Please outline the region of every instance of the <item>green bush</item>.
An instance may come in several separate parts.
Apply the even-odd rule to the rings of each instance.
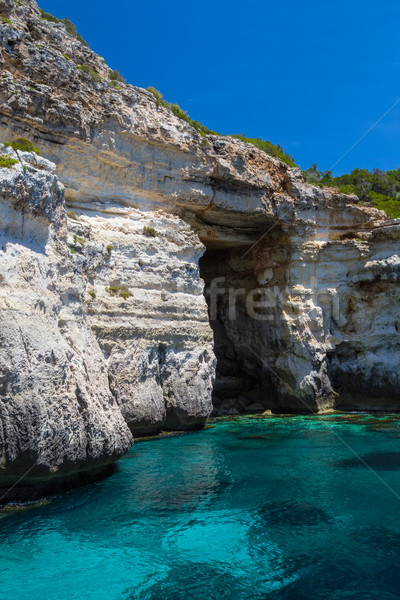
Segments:
[[[370,194],[372,201],[373,206],[378,209],[382,210],[390,217],[394,219],[400,218],[400,194],[395,197],[391,197],[377,192],[371,191]]]
[[[69,56],[68,55],[63,53],[63,57],[68,61],[70,61],[71,60]]]
[[[118,83],[126,83],[125,79],[120,73],[118,70],[111,70],[109,74],[109,79],[111,82]]]
[[[158,105],[159,106],[163,106],[168,107],[168,103],[164,101],[162,94],[157,90],[153,87],[152,88],[151,86],[146,89],[151,93],[152,93],[155,98]]]
[[[132,293],[126,285],[122,285],[118,286],[111,286],[105,289],[112,296],[119,296],[125,299],[132,296],[133,295]]]
[[[86,42],[78,32],[76,27],[66,16],[64,19],[60,19],[45,11],[41,9],[39,9],[41,13],[41,18],[44,20],[55,23],[61,23],[65,25],[66,30],[69,34],[73,36],[79,41],[86,46],[89,46]]]
[[[78,69],[80,71],[79,76],[82,80],[90,81],[91,82],[98,83],[102,81],[103,79],[96,71],[87,65],[80,65],[79,64]]]
[[[45,11],[41,9],[39,9],[41,14],[41,18],[46,21],[51,22],[57,23],[62,22],[62,20]]]
[[[220,135],[216,132],[209,129],[197,121],[194,120],[177,104],[170,103],[165,100],[160,92],[153,87],[148,87],[147,89],[155,98],[158,106],[162,106],[170,110],[178,118],[185,121],[195,129],[198,133],[204,137],[208,135]],[[248,138],[243,135],[233,135],[229,136],[241,140],[255,146],[271,156],[278,158],[291,167],[295,167],[297,166],[293,158],[284,151],[279,145],[275,145],[270,142],[255,138]]]
[[[217,133],[209,129],[197,121],[194,120],[184,111],[176,104],[170,103],[164,100],[163,95],[157,90],[153,87],[148,87],[146,90],[152,93],[156,100],[158,106],[162,106],[170,110],[174,115],[183,120],[196,129],[196,130],[200,135],[205,136],[210,134],[214,135],[218,135]]]
[[[77,29],[75,25],[66,17],[65,17],[62,22],[64,23],[66,30],[70,35],[77,36]]]
[[[308,182],[321,187],[328,186],[336,189],[342,193],[349,194],[355,194],[359,199],[359,204],[368,203],[377,208],[386,212],[387,215],[392,218],[400,218],[400,169],[387,171],[386,172],[376,169],[372,170],[371,172],[367,169],[354,169],[351,173],[336,177],[332,176],[331,171],[320,172],[316,164],[313,164],[310,168],[303,172],[304,179]]]
[[[156,231],[153,227],[149,227],[145,226],[143,229],[143,235],[147,236],[148,237],[157,237],[157,235],[158,235]]]
[[[76,234],[75,236],[74,234],[73,239],[75,245],[79,244],[83,249],[85,245],[85,239],[82,237],[78,237]]]
[[[72,219],[77,220],[77,217],[74,211],[73,210],[66,212],[67,217]]]
[[[7,156],[0,156],[0,167],[3,168],[11,168],[14,164],[18,163],[18,160],[12,158]]]
[[[40,155],[40,153],[39,149],[34,146],[32,142],[24,138],[18,138],[10,143],[5,143],[5,146],[13,148],[15,151],[20,150],[18,151],[29,152],[33,152],[39,155]]]
[[[297,166],[293,158],[284,151],[280,145],[276,145],[268,141],[264,141],[258,138],[248,138],[242,135],[233,134],[231,137],[238,139],[244,142],[250,143],[267,154],[271,156],[279,159],[290,167],[295,167]]]
[[[1,16],[1,20],[2,24],[5,24],[13,26],[12,25],[12,21],[8,19],[3,16]]]
[[[114,247],[110,244],[106,246],[106,249],[108,253],[111,253],[114,248],[112,248]]]
[[[93,298],[96,298],[96,294],[95,290],[91,289],[89,291],[88,289],[88,294],[91,298],[95,299]]]

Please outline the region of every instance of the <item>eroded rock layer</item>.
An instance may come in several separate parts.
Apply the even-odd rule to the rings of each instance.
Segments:
[[[0,490],[1,502],[19,495],[19,490],[7,490],[21,479],[23,486],[45,484],[49,478],[69,479],[88,469],[100,470],[125,453],[131,444],[131,435],[109,386],[106,364],[94,335],[87,325],[83,300],[86,282],[67,246],[63,190],[54,173],[54,165],[43,159],[37,159],[37,166],[33,167],[31,153],[20,153],[20,161],[11,168],[0,169],[0,188],[2,192],[0,211],[1,228],[0,241],[0,371],[1,393],[0,412],[1,420],[0,437],[2,450]]]
[[[43,20],[35,1],[0,0],[0,141],[9,142],[18,137],[30,138],[48,160],[2,147],[1,153],[18,161],[13,167],[1,170],[0,228],[3,242],[0,288],[2,305],[0,410],[3,478],[6,486],[32,467],[31,478],[63,477],[90,468],[100,468],[122,454],[131,443],[131,435],[162,430],[200,427],[214,408],[220,413],[254,410],[316,411],[337,408],[399,409],[399,225],[372,207],[360,205],[357,198],[305,184],[300,173],[250,145],[227,136],[202,135],[162,105],[148,91],[110,79],[110,70],[104,61],[65,29],[65,24]]]

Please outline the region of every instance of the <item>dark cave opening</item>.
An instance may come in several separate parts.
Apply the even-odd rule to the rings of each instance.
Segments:
[[[260,296],[267,287],[263,283],[262,275],[268,268],[270,252],[265,252],[265,244],[253,252],[246,246],[223,248],[207,248],[199,263],[201,276],[205,283],[205,295],[208,306],[210,324],[214,334],[214,351],[217,359],[216,378],[213,391],[213,403],[215,415],[261,412],[269,408],[276,408],[274,385],[264,361],[268,359],[268,354],[274,355],[277,343],[276,312],[276,305],[272,301],[260,309]],[[251,298],[257,306],[258,314],[253,311],[248,299]]]

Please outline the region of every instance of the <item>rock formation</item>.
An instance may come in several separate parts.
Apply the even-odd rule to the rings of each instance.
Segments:
[[[358,198],[305,184],[300,171],[231,136],[202,135],[159,103],[151,92],[112,79],[106,63],[60,24],[43,19],[35,1],[0,0],[0,142],[28,137],[46,159],[2,147],[1,153],[18,161],[13,167],[0,169],[2,258],[0,297],[2,304],[0,406],[3,490],[31,468],[23,483],[41,490],[45,479],[63,479],[89,469],[101,469],[128,449],[133,435],[168,429],[188,429],[202,426],[214,407],[217,413],[270,408],[283,411],[316,411],[334,408],[399,409],[399,326],[400,225],[387,219],[384,213],[358,203]]]
[[[1,230],[0,273],[0,387],[1,391],[0,416],[1,469],[0,497],[8,500],[7,489],[22,477],[22,489],[14,489],[12,497],[25,496],[25,486],[31,485],[28,496],[47,488],[49,479],[68,480],[87,469],[99,471],[126,452],[131,444],[131,435],[110,388],[106,364],[94,335],[87,325],[84,302],[86,283],[82,270],[67,247],[63,189],[54,173],[54,165],[28,152],[20,152],[13,168],[0,168],[0,182],[2,197],[0,209]],[[2,149],[3,155],[15,157],[15,151]]]

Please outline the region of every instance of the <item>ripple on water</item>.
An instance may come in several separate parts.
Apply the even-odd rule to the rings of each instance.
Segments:
[[[340,438],[360,455],[392,489],[400,493],[400,453],[397,446],[398,417],[345,416],[336,415],[328,417],[288,417],[250,418],[216,421],[213,428],[185,436],[141,442],[119,464],[119,471],[103,482],[53,498],[49,504],[32,506],[29,510],[8,512],[0,521],[0,600],[191,600],[376,600],[397,600],[400,596],[400,514],[398,498],[367,469],[329,429],[340,430]]]

